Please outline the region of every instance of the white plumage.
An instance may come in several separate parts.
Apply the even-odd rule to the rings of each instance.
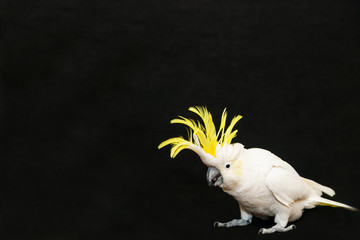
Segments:
[[[170,139],[160,144],[159,148],[169,144],[173,145],[170,157],[175,157],[181,150],[186,148],[192,150],[198,154],[203,163],[209,167],[207,174],[209,185],[221,187],[227,193],[235,198],[239,204],[241,217],[225,223],[215,222],[213,226],[222,227],[244,226],[250,224],[253,216],[264,219],[274,217],[275,226],[267,229],[260,229],[259,233],[266,234],[276,232],[284,232],[293,229],[294,225],[287,226],[289,222],[293,222],[301,217],[303,210],[313,208],[318,205],[323,205],[346,208],[350,210],[358,210],[350,206],[321,197],[322,193],[332,196],[336,193],[332,189],[300,176],[292,166],[267,150],[257,148],[245,149],[243,145],[239,143],[231,144],[231,139],[235,137],[237,130],[232,132],[232,129],[241,116],[235,117],[231,122],[229,128],[225,131],[226,113],[224,109],[219,130],[217,134],[210,114],[206,108],[197,107],[188,109],[197,114],[202,118],[204,125],[182,117],[171,122],[184,124],[190,128],[189,141],[180,137]]]
[[[276,225],[270,229],[262,229],[260,233],[270,233],[276,231],[284,231],[292,229],[294,227],[286,228],[287,222],[292,222],[298,219],[302,216],[303,209],[309,209],[319,205],[327,205],[347,208],[351,210],[356,210],[353,207],[323,198],[321,196],[323,192],[331,196],[335,194],[332,189],[321,185],[311,180],[303,178],[296,172],[292,166],[267,150],[256,148],[248,149],[242,148],[239,152],[238,158],[229,160],[240,167],[241,174],[237,174],[230,168],[216,166],[220,171],[223,178],[223,183],[220,187],[227,193],[234,197],[238,202],[240,206],[242,215],[248,216],[255,216],[264,219],[274,216]],[[239,144],[236,146],[241,149],[242,145]]]

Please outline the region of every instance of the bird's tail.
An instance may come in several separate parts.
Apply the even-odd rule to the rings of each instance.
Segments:
[[[321,196],[323,192],[324,193],[332,197],[333,196],[335,195],[335,191],[332,189],[326,186],[324,186],[312,180],[304,178],[301,178],[318,194],[316,195]]]
[[[311,199],[312,204],[314,205],[327,206],[336,207],[340,207],[345,208],[352,211],[359,211],[358,209],[348,205],[342,203],[327,199],[321,197],[317,197],[313,199]]]
[[[326,186],[324,186],[314,181],[309,179],[303,178],[303,179],[315,192],[318,196],[310,198],[305,207],[305,208],[309,208],[309,209],[319,205],[322,206],[340,207],[345,208],[349,210],[355,211],[359,211],[359,210],[351,206],[338,202],[324,198],[321,197],[322,193],[324,193],[332,197],[333,196],[335,195],[335,191],[332,189]]]

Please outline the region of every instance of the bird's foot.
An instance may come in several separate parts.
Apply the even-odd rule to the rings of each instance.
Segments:
[[[251,223],[251,218],[250,220],[240,219],[235,219],[231,220],[232,221],[222,223],[217,221],[215,222],[214,223],[214,227],[224,227],[226,228],[238,226],[245,226]]]
[[[276,225],[272,227],[267,229],[265,228],[261,228],[258,233],[261,234],[270,234],[276,232],[285,232],[295,229],[296,227],[295,225],[291,225],[287,227],[281,227],[280,225]]]

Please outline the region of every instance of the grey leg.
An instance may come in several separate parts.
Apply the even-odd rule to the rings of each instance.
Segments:
[[[276,232],[286,232],[292,230],[296,228],[297,227],[293,224],[287,227],[284,227],[278,224],[276,224],[276,225],[272,227],[267,229],[263,228],[262,227],[259,231],[259,234],[270,234]]]
[[[286,232],[292,230],[296,228],[295,225],[291,225],[287,227],[286,226],[288,222],[288,220],[289,214],[284,212],[275,216],[275,220],[274,220],[276,224],[272,227],[267,229],[266,228],[262,228],[259,230],[259,234],[270,234],[276,232]]]
[[[226,227],[226,228],[230,227],[241,226],[245,226],[251,223],[252,221],[252,215],[248,213],[240,206],[241,219],[234,219],[228,222],[223,222],[225,223],[217,222],[219,221],[214,222],[214,227]]]
[[[232,221],[222,223],[217,221],[215,222],[214,223],[214,227],[226,227],[226,228],[238,226],[245,226],[251,223],[251,219],[249,222],[249,220],[241,219],[235,219],[231,220]]]

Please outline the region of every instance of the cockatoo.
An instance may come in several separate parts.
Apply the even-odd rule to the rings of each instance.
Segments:
[[[251,223],[253,216],[263,219],[274,217],[275,226],[268,228],[261,228],[258,234],[268,234],[276,232],[284,232],[294,229],[295,225],[287,226],[289,222],[293,222],[302,216],[303,209],[311,209],[318,205],[323,205],[335,207],[341,207],[351,210],[358,210],[345,204],[326,199],[321,197],[322,193],[332,196],[336,193],[330,188],[300,176],[292,166],[269,151],[259,148],[246,149],[241,143],[231,143],[232,139],[236,136],[237,130],[233,130],[234,126],[243,116],[237,115],[231,121],[229,127],[225,129],[227,114],[226,109],[223,111],[219,128],[217,132],[210,113],[205,107],[190,107],[189,110],[199,116],[203,123],[182,117],[172,120],[171,123],[185,124],[188,128],[189,137],[187,141],[182,137],[171,138],[161,143],[158,147],[159,149],[167,145],[172,145],[170,156],[174,159],[178,153],[184,149],[190,149],[196,153],[208,168],[207,179],[209,186],[216,186],[235,198],[239,205],[241,218],[225,222],[215,222],[214,227],[224,227],[245,226]]]

